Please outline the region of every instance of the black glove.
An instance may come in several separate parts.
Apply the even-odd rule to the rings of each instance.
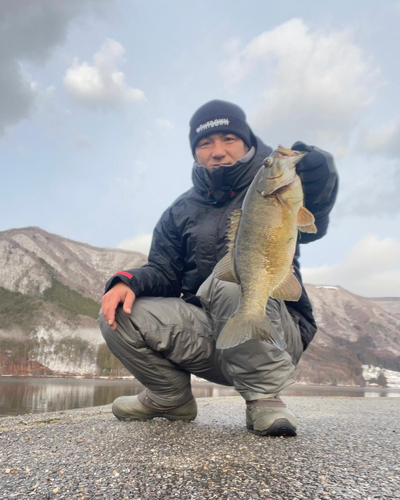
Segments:
[[[306,201],[314,201],[314,198],[323,192],[326,187],[330,174],[327,155],[332,158],[330,154],[318,149],[313,146],[309,146],[299,140],[293,144],[291,149],[294,150],[308,153],[296,166],[296,170],[301,180]]]

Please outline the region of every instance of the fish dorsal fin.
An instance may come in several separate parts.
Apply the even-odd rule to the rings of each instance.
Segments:
[[[274,288],[270,294],[272,298],[290,301],[297,301],[300,299],[302,292],[302,288],[299,282],[296,277],[293,273],[293,268],[291,268],[289,272],[281,282]]]
[[[218,279],[229,282],[238,283],[239,285],[239,279],[235,276],[232,255],[232,251],[229,251],[227,255],[226,255],[218,262],[213,271],[213,275]]]
[[[308,210],[304,207],[300,207],[299,212],[298,210],[297,222],[298,228],[301,232],[310,233],[317,233],[317,228],[315,224],[314,225],[315,220],[314,215]]]
[[[235,242],[238,229],[240,220],[241,219],[242,211],[241,209],[235,209],[231,214],[230,218],[228,219],[227,226],[226,236],[228,249],[232,250],[233,247]]]
[[[242,209],[236,209],[231,214],[227,222],[226,240],[227,240],[228,253],[218,262],[213,271],[213,275],[220,280],[237,283],[239,284],[239,280],[235,274],[234,268],[233,249],[242,213]]]

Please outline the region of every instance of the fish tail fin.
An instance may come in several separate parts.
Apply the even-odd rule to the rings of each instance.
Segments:
[[[273,345],[282,351],[286,348],[280,335],[267,316],[259,317],[250,316],[242,312],[238,311],[231,317],[222,330],[218,338],[216,345],[217,349],[225,349],[233,347],[252,339],[256,339],[265,341]]]

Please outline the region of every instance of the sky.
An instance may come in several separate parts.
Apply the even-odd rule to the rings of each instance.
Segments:
[[[163,211],[183,192],[190,188],[193,158],[188,143],[189,119],[198,107],[212,99],[223,99],[241,105],[255,134],[275,149],[279,143],[289,148],[298,139],[333,153],[340,178],[340,194],[333,210],[328,234],[321,240],[301,247],[303,280],[308,283],[338,285],[362,296],[400,296],[400,66],[397,52],[400,45],[400,1],[339,0],[322,2],[311,0],[188,1],[84,0],[2,0],[0,7],[0,166],[1,178],[0,231],[34,225],[52,233],[100,247],[123,248],[147,252],[153,228]]]

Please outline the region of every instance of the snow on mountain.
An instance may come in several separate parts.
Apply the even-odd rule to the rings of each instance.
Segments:
[[[363,377],[366,382],[368,386],[384,385],[390,388],[400,388],[400,372],[389,370],[383,368],[370,365],[363,365]],[[380,378],[383,377],[383,380]]]
[[[146,257],[138,252],[94,247],[49,233],[39,228],[29,227],[28,228],[8,230],[0,233],[0,286],[10,291],[33,295],[42,295],[44,291],[52,286],[53,277],[57,278],[60,282],[85,296],[100,301],[104,288],[105,283],[117,270],[139,267],[147,261]]]

